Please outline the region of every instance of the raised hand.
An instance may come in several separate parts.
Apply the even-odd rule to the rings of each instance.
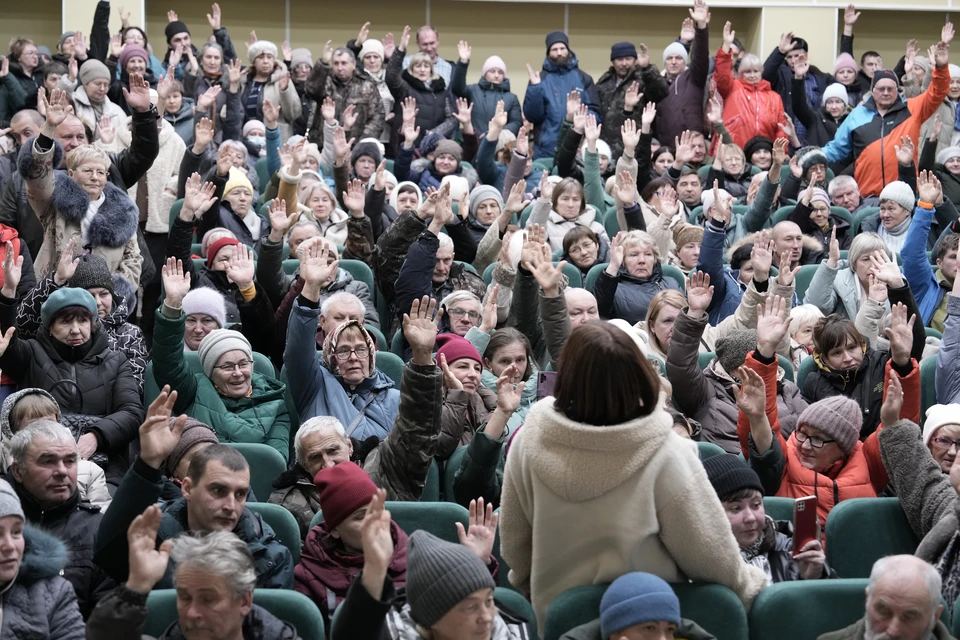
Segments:
[[[472,112],[473,106],[466,98],[457,98],[456,102],[457,110],[454,115],[466,133],[468,128],[472,129]]]
[[[498,313],[497,300],[499,292],[499,284],[494,284],[483,307],[482,318],[479,329],[485,333],[490,334],[496,327],[498,319]]]
[[[791,173],[794,177],[799,179],[802,178],[803,174],[802,166],[800,165],[799,160],[795,154],[789,161],[789,165]]]
[[[148,407],[147,416],[139,428],[140,446],[141,450],[140,457],[147,465],[155,469],[160,469],[166,459],[173,451],[180,441],[186,416],[181,416],[171,429],[169,423],[177,396],[177,391],[171,391],[170,385],[165,385],[160,393]]]
[[[332,125],[336,123],[336,104],[333,99],[328,96],[323,99],[321,106],[321,115],[326,123]]]
[[[207,112],[214,106],[221,91],[221,87],[219,84],[215,84],[198,97],[196,106],[198,111],[203,112]],[[269,100],[264,100],[264,108],[266,111]],[[267,118],[267,114],[265,112],[265,119]]]
[[[792,120],[785,112],[782,115],[782,121],[778,122],[778,127],[787,137],[792,142],[797,141],[796,130]]]
[[[190,176],[185,184],[184,202],[181,209],[180,217],[189,223],[202,216],[218,201],[215,195],[215,185],[210,182],[201,183],[201,176],[195,172]]]
[[[802,266],[800,263],[795,267],[791,268],[790,264],[791,252],[789,249],[781,253],[779,270],[778,272],[777,281],[781,286],[788,287],[794,284],[797,275],[800,271]]]
[[[168,23],[175,22],[179,20],[177,12],[169,9],[167,13]]]
[[[941,38],[940,42],[945,44],[949,44],[954,37],[955,33],[954,26],[952,22],[948,22],[942,27],[941,34]]]
[[[579,89],[575,89],[567,93],[566,98],[566,120],[572,122],[573,122],[573,118],[579,110],[581,103],[581,97]]]
[[[903,391],[899,376],[895,371],[891,371],[890,381],[886,390],[881,408],[881,422],[884,427],[889,427],[895,424],[899,421],[904,399]]]
[[[502,100],[498,100],[496,104],[495,114],[494,115],[490,122],[489,128],[499,132],[505,127],[508,121],[508,113],[506,112],[504,103]]]
[[[529,63],[527,63],[526,66],[528,73],[529,80],[529,84],[534,85],[540,84],[541,80],[539,71],[535,71]]]
[[[695,37],[695,31],[693,19],[688,17],[683,20],[680,32],[680,40],[685,43],[688,43],[693,41]]]
[[[53,137],[55,129],[65,120],[69,113],[67,109],[69,103],[65,92],[59,89],[55,88],[50,93],[50,97],[46,104],[46,117],[43,129],[44,133],[49,137]]]
[[[497,392],[497,407],[508,416],[512,416],[521,403],[523,391],[526,383],[520,380],[521,373],[519,367],[515,364],[511,364],[502,371],[496,382]]]
[[[12,241],[6,241],[6,255],[3,263],[4,281],[3,286],[0,292],[5,297],[16,300],[17,296],[17,288],[21,279],[24,256],[14,257],[14,250]]]
[[[704,0],[695,0],[693,9],[689,9],[690,18],[696,22],[699,28],[706,28],[710,20],[710,13],[707,4]]]
[[[844,25],[852,25],[856,23],[862,13],[857,11],[852,3],[845,8],[844,15]]]
[[[928,136],[928,141],[937,141],[939,138],[942,130],[943,122],[940,114],[938,112],[934,117],[933,124],[931,128],[930,133]]]
[[[772,182],[779,181],[781,169],[784,163],[788,161],[788,153],[787,148],[789,143],[787,139],[779,138],[774,141],[772,153],[772,160],[768,175],[772,178]]]
[[[163,577],[168,567],[170,551],[173,543],[172,539],[167,539],[158,548],[156,544],[157,534],[163,514],[157,505],[152,504],[141,514],[136,517],[128,528],[127,533],[129,567],[126,588],[137,593],[148,594]]]
[[[366,189],[362,182],[356,178],[347,184],[347,191],[342,193],[342,202],[352,216],[357,217],[363,217]]]
[[[368,506],[360,528],[364,563],[364,581],[368,573],[376,575],[380,590],[384,581],[380,576],[385,576],[395,551],[391,529],[391,513],[383,508],[386,497],[386,489],[378,489]]]
[[[586,117],[584,129],[584,137],[587,143],[587,149],[592,152],[596,152],[596,143],[599,138],[601,128],[595,116],[591,113]]]
[[[760,354],[767,358],[771,358],[775,355],[777,347],[784,339],[789,331],[790,325],[789,312],[784,300],[777,296],[768,296],[764,306],[757,305],[758,318],[757,323],[758,344],[757,349]]]
[[[218,3],[214,3],[211,8],[211,13],[206,14],[207,19],[210,26],[213,31],[218,31],[221,27],[221,10]]]
[[[637,46],[638,53],[637,62],[637,66],[642,69],[646,69],[650,63],[650,58],[648,46],[641,42]]]
[[[329,261],[329,252],[325,243],[317,242],[310,246],[300,264],[300,274],[305,280],[304,295],[310,299],[319,299],[320,291],[336,272],[339,266],[339,260]],[[308,288],[312,291],[307,293]]]
[[[348,130],[352,129],[358,118],[359,114],[354,105],[350,104],[344,110],[342,116],[344,129]]]
[[[228,64],[228,74],[230,85],[230,89],[231,93],[235,93],[238,89],[240,80],[242,75],[242,65],[238,57],[229,63]]]
[[[781,35],[780,41],[778,47],[781,53],[785,55],[794,49],[796,45],[793,32],[788,32]]]
[[[706,115],[709,122],[716,126],[722,123],[723,119],[723,106],[718,96],[715,95],[707,101],[706,110]]]
[[[485,504],[482,497],[477,500],[471,500],[468,509],[469,513],[468,530],[466,531],[461,523],[456,523],[457,530],[460,543],[475,553],[484,563],[489,564],[499,521],[499,513],[494,513],[493,504]]]
[[[236,246],[227,266],[226,271],[226,276],[229,282],[236,284],[239,289],[243,290],[249,288],[253,284],[255,269],[252,250],[244,244],[241,244]]]
[[[831,232],[831,236],[829,246],[827,266],[831,268],[836,268],[840,259],[840,247],[839,242],[836,237],[836,226],[834,225]]]
[[[281,45],[281,51],[285,62],[292,60],[292,48],[287,40],[284,40]]]
[[[414,353],[413,362],[417,365],[428,365],[433,363],[432,351],[436,341],[439,322],[443,314],[442,308],[438,308],[437,301],[426,295],[420,300],[416,299],[412,302],[410,312],[403,315],[402,327],[405,338],[412,348]]]
[[[796,62],[793,72],[795,78],[800,79],[805,78],[810,68],[810,63],[806,60],[801,60]]]
[[[710,276],[698,270],[696,273],[691,273],[689,283],[687,289],[687,296],[689,312],[690,317],[699,318],[703,316],[710,305],[712,301],[714,293],[714,286],[710,286]]]
[[[271,226],[270,237],[271,241],[277,243],[282,242],[283,238],[299,217],[299,212],[295,210],[288,214],[286,210],[286,202],[282,199],[277,198],[271,201],[267,208],[269,218]]]
[[[393,32],[387,32],[382,39],[382,43],[384,47],[385,54],[385,58],[389,59],[392,55],[395,48],[395,38]]]
[[[904,280],[903,275],[896,263],[891,261],[885,251],[879,250],[873,252],[869,257],[871,264],[870,273],[880,281],[892,288],[899,288],[904,286]]]
[[[275,105],[270,100],[265,98],[262,102],[262,108],[264,123],[267,129],[273,130],[278,127],[281,107],[279,104]],[[219,89],[216,85],[214,88]]]
[[[619,273],[620,268],[623,262],[625,250],[622,245],[624,238],[624,234],[621,230],[611,242],[609,262],[605,271],[608,275],[615,276]]]
[[[891,307],[891,326],[883,331],[890,342],[890,352],[893,363],[899,366],[904,366],[910,361],[913,341],[913,328],[917,319],[916,315],[912,315],[907,320],[907,307],[901,302]]]
[[[56,271],[54,274],[54,281],[56,285],[63,286],[71,280],[81,259],[76,257],[77,240],[74,235],[61,252]]]
[[[123,88],[123,95],[128,105],[132,110],[140,112],[146,112],[150,110],[151,104],[149,86],[142,74],[138,73],[130,74],[129,81],[129,89]]]
[[[636,203],[636,183],[629,171],[622,171],[618,176],[614,186],[614,189],[617,200],[626,208],[632,206]]]
[[[918,196],[920,201],[930,204],[936,205],[942,202],[943,194],[941,182],[933,172],[921,171],[918,177]]]
[[[549,246],[544,244],[535,244],[528,249],[524,246],[524,259],[523,266],[532,274],[542,290],[545,297],[551,298],[558,297],[560,290],[560,286],[563,281],[563,271],[566,261],[562,261],[555,266],[552,261],[552,253]]]
[[[511,215],[522,211],[531,201],[526,196],[526,181],[521,179],[513,185],[504,205],[504,214],[508,221]]]
[[[460,40],[458,44],[459,61],[465,64],[469,62],[471,57],[472,49],[467,41]]]
[[[350,155],[355,138],[351,138],[348,142],[346,136],[345,129],[341,127],[334,132],[334,141],[333,145],[336,158],[336,166],[343,166],[346,162]]]
[[[713,186],[713,191],[714,195],[713,218],[721,220],[726,224],[730,224],[732,217],[732,199],[721,197],[717,180],[715,180]]]
[[[191,283],[190,272],[183,269],[182,261],[169,256],[161,270],[162,281],[164,286],[165,298],[164,303],[169,307],[173,309],[177,309],[181,308],[183,298],[191,291]]]
[[[356,47],[361,47],[363,44],[369,37],[369,32],[371,24],[368,20],[361,27],[355,40]]]
[[[945,66],[949,63],[949,46],[946,42],[942,41],[935,45],[934,58],[937,67],[941,68]],[[951,24],[951,40],[953,31]]]
[[[736,32],[732,28],[731,24],[729,21],[725,23],[723,30],[723,40],[722,47],[723,51],[728,53],[731,51],[733,43],[736,37]]]
[[[100,117],[98,130],[100,142],[105,145],[111,145],[114,141],[116,137],[116,132],[111,119],[108,115],[105,114]]]
[[[116,33],[111,37],[110,44],[110,53],[111,57],[115,58],[119,58],[121,54],[124,47],[120,33]]]
[[[882,305],[887,303],[889,295],[887,285],[883,282],[876,278],[873,274],[868,274],[868,298]]]
[[[449,366],[444,354],[440,354],[439,361],[442,373],[444,387],[449,390],[460,391],[464,389],[462,382],[455,376]]]
[[[759,374],[746,366],[742,366],[737,371],[737,376],[741,383],[740,391],[736,396],[737,407],[752,421],[759,420],[765,417],[766,395],[764,380]]]
[[[694,155],[693,143],[694,139],[693,133],[688,130],[684,130],[679,138],[675,138],[675,164],[682,166],[688,163],[693,159]]]
[[[204,116],[195,126],[195,141],[193,149],[194,153],[202,154],[211,143],[215,133],[212,121]]]
[[[769,230],[762,230],[755,238],[751,252],[751,261],[754,267],[754,279],[759,282],[763,282],[768,280],[773,260],[773,252],[775,244],[770,236]]]
[[[633,81],[628,87],[625,93],[624,100],[624,111],[631,112],[636,108],[643,96],[643,93],[639,91],[639,82]]]
[[[895,145],[894,147],[896,156],[899,163],[904,166],[910,166],[913,164],[915,155],[916,148],[910,136],[900,136],[900,145]]]
[[[531,129],[524,123],[519,130],[517,135],[515,151],[520,155],[525,157],[529,155],[529,137]]]

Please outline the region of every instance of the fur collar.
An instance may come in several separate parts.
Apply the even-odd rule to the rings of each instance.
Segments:
[[[90,245],[117,248],[124,246],[136,234],[139,216],[138,208],[125,192],[109,182],[105,185],[104,192],[106,200],[95,215],[89,229]],[[79,225],[86,214],[90,201],[86,192],[64,172],[57,172],[53,198],[53,203],[58,213],[70,222]]]
[[[65,544],[54,536],[28,524],[24,528],[25,548],[17,579],[20,583],[31,583],[59,575],[66,565],[68,560],[68,554]]]
[[[549,489],[561,498],[575,502],[590,500],[606,493],[623,483],[651,461],[666,444],[667,440],[680,437],[671,431],[672,419],[664,409],[666,395],[661,393],[657,408],[648,416],[618,425],[598,426],[574,422],[555,409],[553,398],[543,399],[532,407],[521,432],[523,438],[531,441],[525,446],[534,472]],[[605,469],[603,474],[595,474],[596,469]]]

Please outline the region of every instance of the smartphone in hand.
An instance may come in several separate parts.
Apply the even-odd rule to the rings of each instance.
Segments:
[[[819,540],[819,527],[817,517],[817,496],[806,496],[795,501],[793,519],[794,530],[792,555],[796,555],[806,543],[812,540]]]

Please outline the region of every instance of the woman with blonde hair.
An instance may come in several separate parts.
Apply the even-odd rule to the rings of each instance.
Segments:
[[[633,325],[645,318],[651,301],[658,292],[669,289],[680,290],[680,285],[672,278],[663,276],[660,251],[654,238],[646,232],[634,230],[617,234],[611,246],[609,264],[599,276],[593,289],[598,305],[600,316],[605,319],[621,318]]]

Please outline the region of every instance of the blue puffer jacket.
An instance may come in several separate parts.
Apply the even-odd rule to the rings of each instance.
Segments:
[[[553,157],[557,143],[561,124],[566,114],[566,95],[572,91],[577,90],[581,92],[581,102],[587,106],[599,123],[602,119],[597,91],[591,76],[578,68],[578,61],[576,56],[571,50],[569,63],[562,68],[555,66],[548,57],[543,61],[540,84],[528,84],[523,104],[523,112],[526,118],[535,125],[537,142],[535,148],[534,158]]]
[[[315,347],[319,309],[303,307],[297,299],[289,318],[287,336],[287,347],[284,358],[290,390],[301,421],[317,416],[334,416],[348,430],[361,409],[365,415],[350,435],[361,442],[373,435],[382,441],[390,433],[399,412],[400,392],[389,377],[377,369],[350,393],[340,377],[330,371],[318,358]]]
[[[907,231],[905,243],[901,253],[903,264],[903,273],[916,299],[924,326],[929,326],[934,314],[939,307],[947,290],[942,286],[937,276],[937,269],[931,266],[925,250],[936,210],[917,207],[912,221]]]

